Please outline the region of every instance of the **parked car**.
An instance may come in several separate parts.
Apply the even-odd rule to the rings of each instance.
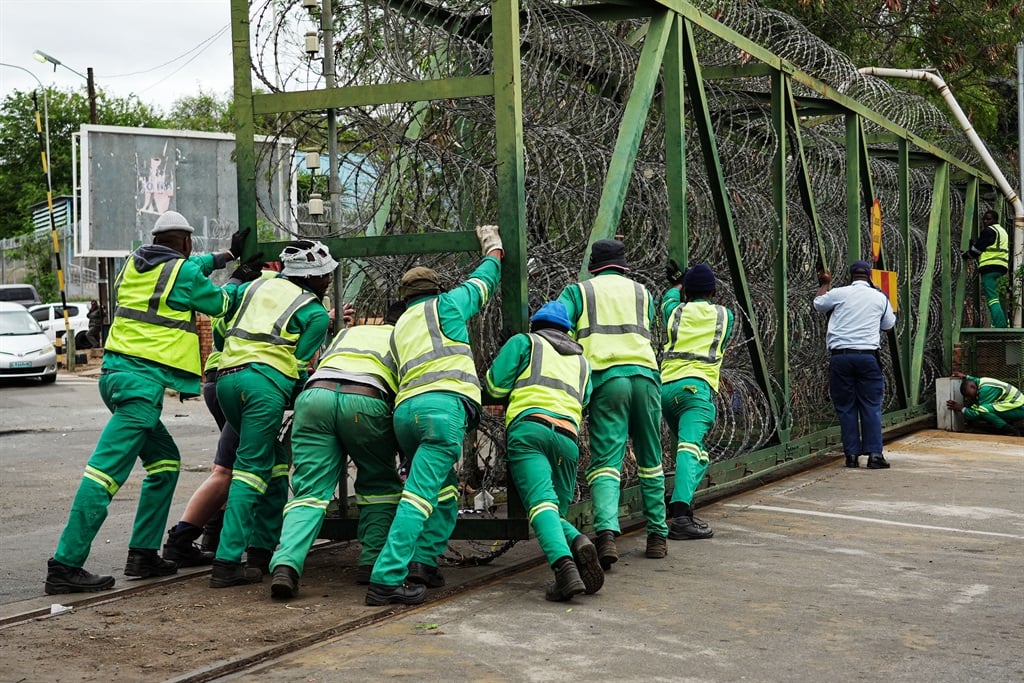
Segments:
[[[66,333],[63,315],[63,304],[55,302],[31,306],[28,310],[34,319],[38,322],[52,344]],[[89,320],[87,316],[89,306],[88,302],[74,302],[67,305],[69,320],[75,341],[75,348],[81,350],[91,348],[88,338]]]
[[[26,308],[40,303],[41,301],[37,291],[32,284],[0,284],[0,302],[8,302],[20,304]]]
[[[15,379],[37,377],[44,383],[54,382],[57,375],[57,358],[55,349],[38,323],[26,309],[18,303],[0,302],[0,379]]]

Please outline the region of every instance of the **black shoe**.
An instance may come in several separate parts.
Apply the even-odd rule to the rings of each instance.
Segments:
[[[176,574],[178,565],[174,562],[160,557],[156,550],[148,549],[130,549],[123,574],[129,577],[147,578],[153,576],[164,576]]]
[[[586,587],[574,562],[569,556],[560,559],[552,566],[555,576],[555,581],[547,586],[545,592],[545,599],[549,601],[563,602],[569,600],[575,595],[586,592]]]
[[[669,529],[668,538],[674,540],[690,540],[711,538],[713,535],[713,531],[707,523],[691,515],[672,518],[669,524]]]
[[[604,574],[600,564],[596,547],[585,534],[581,534],[573,540],[571,547],[572,556],[585,587],[585,594],[593,594],[600,590],[604,582]]]
[[[47,563],[47,575],[45,583],[45,593],[51,595],[60,594],[102,591],[112,589],[115,583],[114,577],[95,575],[81,568],[70,567],[50,558]]]
[[[426,593],[426,587],[422,585],[405,583],[398,586],[387,586],[380,584],[370,583],[364,602],[367,606],[380,606],[390,604],[420,604],[424,602]]]
[[[848,468],[859,468],[858,454],[847,454],[845,457],[845,466]]]
[[[356,573],[355,583],[359,585],[369,585],[371,581],[371,578],[374,565],[369,564],[367,565],[358,565]]]
[[[270,562],[273,555],[273,550],[271,550],[255,547],[248,547],[246,550],[246,556],[245,565],[250,568],[259,569],[262,574],[270,574]]]
[[[223,522],[224,510],[222,509],[216,512],[204,526],[202,530],[202,538],[200,544],[201,550],[215,554],[218,548]]]
[[[598,531],[596,539],[596,545],[600,566],[604,571],[608,571],[614,563],[618,561],[619,557],[615,542],[615,532],[608,530],[604,531]]]
[[[176,531],[177,526],[169,530],[167,540],[163,547],[163,559],[175,562],[179,568],[211,565],[216,553],[204,551],[194,542],[203,531],[197,527],[191,526],[183,530]]]
[[[417,562],[411,562],[408,567],[408,573],[406,581],[410,583],[420,584],[430,588],[437,588],[445,585],[445,579],[437,567]]]
[[[666,557],[667,553],[667,546],[666,537],[652,533],[647,535],[647,540],[645,553],[645,557],[652,559],[661,559]]]
[[[886,469],[890,468],[890,464],[881,453],[874,453],[869,455],[866,467],[869,469]]]
[[[297,572],[294,568],[282,564],[273,568],[271,588],[271,596],[275,599],[287,599],[295,597],[297,593],[299,577]]]
[[[215,559],[213,562],[210,583],[211,588],[221,588],[262,582],[263,574],[259,569],[247,566],[237,562]]]

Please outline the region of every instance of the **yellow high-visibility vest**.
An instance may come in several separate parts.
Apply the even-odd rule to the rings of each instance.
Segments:
[[[391,350],[398,367],[398,390],[396,398],[396,406],[406,399],[430,391],[447,391],[460,394],[470,399],[478,406],[481,402],[481,390],[470,345],[447,338],[441,328],[438,315],[438,298],[411,305],[399,319],[391,336]]]
[[[685,378],[699,378],[705,380],[716,393],[719,386],[720,371],[726,342],[725,334],[728,328],[728,309],[705,301],[683,302],[672,312],[667,325],[667,341],[665,345],[661,369],[663,384]]]
[[[526,409],[538,408],[572,420],[578,428],[582,421],[582,403],[589,373],[589,364],[581,354],[561,355],[548,341],[538,334],[528,334],[531,346],[530,362],[526,369],[517,377],[513,386],[506,411],[506,426]]]
[[[576,339],[584,347],[584,354],[594,372],[620,365],[637,365],[657,370],[657,361],[651,342],[652,337],[649,323],[650,307],[650,298],[644,286],[625,277],[605,274],[579,283],[583,301],[583,308],[577,324]]]
[[[362,325],[345,329],[338,333],[323,353],[317,369],[327,367],[349,372],[374,375],[382,380],[393,393],[397,392],[396,364],[390,348],[390,341],[394,325]]]
[[[988,266],[1001,266],[1008,269],[1009,240],[1007,231],[1001,226],[997,224],[989,226],[995,231],[997,238],[995,242],[983,251],[978,260],[979,267]]]
[[[186,260],[182,258],[165,262],[144,273],[137,271],[133,258],[129,257],[117,280],[116,288],[118,304],[105,348],[110,351],[149,360],[199,376],[201,372],[200,346],[194,311],[179,311],[168,307],[167,299],[175,284],[179,271]]]

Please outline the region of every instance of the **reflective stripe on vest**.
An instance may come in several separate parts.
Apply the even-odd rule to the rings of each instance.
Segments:
[[[986,249],[979,257],[978,262],[978,267],[989,266],[1001,266],[1007,269],[1008,265],[1009,243],[1007,231],[1001,226],[994,223],[991,227],[995,232],[997,236],[996,241]]]
[[[1001,412],[1012,410],[1020,407],[1024,407],[1024,394],[1014,386],[1004,382],[990,378],[981,378],[978,383],[979,387],[991,387],[1000,390],[1001,394],[991,404],[994,410]]]
[[[222,352],[214,348],[208,356],[205,364],[204,372],[216,371],[219,366],[219,360]],[[211,326],[212,330],[215,334],[220,336],[223,344],[223,338],[226,332],[226,322],[224,317],[215,317],[211,319]]]
[[[577,325],[576,338],[583,347],[585,356],[595,372],[617,365],[638,365],[657,370],[658,365],[651,342],[652,337],[649,325],[650,298],[644,286],[622,276],[606,275],[579,283],[583,301],[583,308]]]
[[[528,334],[531,345],[531,357],[529,365],[517,378],[512,389],[506,414],[506,426],[525,410],[537,408],[565,417],[579,427],[582,421],[582,402],[587,380],[588,364],[582,355],[561,355],[546,339],[536,334]]]
[[[666,383],[688,377],[704,379],[716,393],[719,385],[720,367],[723,359],[728,313],[724,306],[714,305],[704,301],[682,303],[673,311],[668,324],[668,331],[661,368],[662,382]]]
[[[105,348],[111,351],[152,361],[188,372],[197,376],[201,374],[200,347],[194,311],[178,311],[168,307],[167,298],[172,290],[185,259],[167,261],[144,273],[137,271],[133,258],[129,257],[115,283],[118,302],[110,332]]]
[[[481,400],[481,390],[470,345],[452,340],[443,334],[438,317],[438,298],[410,306],[397,323],[391,337],[392,354],[398,365],[398,390],[395,402],[396,406],[410,397],[430,391],[450,391],[467,397],[479,405]]]
[[[224,346],[220,361],[220,368],[226,369],[254,362],[263,363],[294,379],[298,378],[295,350],[300,335],[287,331],[287,325],[297,310],[306,305],[318,301],[314,295],[284,278],[255,280],[246,290],[238,311],[229,323],[229,328],[225,334]],[[282,310],[282,302],[287,302]]]
[[[345,329],[338,333],[323,353],[318,368],[329,367],[348,372],[374,375],[382,380],[393,392],[397,392],[396,364],[390,348],[390,341],[394,325],[363,325]]]

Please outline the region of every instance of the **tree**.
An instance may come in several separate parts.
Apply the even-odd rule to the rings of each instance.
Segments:
[[[231,119],[233,104],[228,97],[220,98],[214,93],[200,89],[196,94],[184,96],[175,100],[166,118],[166,127],[183,130],[193,130],[213,132],[233,132],[233,123]]]
[[[14,90],[0,104],[0,239],[31,231],[31,206],[46,199],[46,184],[40,156],[32,92]],[[71,137],[89,117],[89,101],[84,93],[47,87],[50,151],[50,168],[54,196],[72,192],[72,161]],[[116,98],[100,93],[97,99],[97,119],[100,124],[137,127],[164,127],[163,119],[156,111],[133,96],[126,98]],[[42,109],[41,93],[38,106]]]

